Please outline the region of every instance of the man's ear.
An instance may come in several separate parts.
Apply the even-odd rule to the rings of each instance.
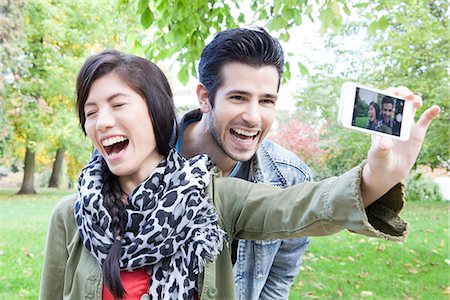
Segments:
[[[211,111],[211,105],[209,101],[208,92],[208,91],[204,85],[200,83],[198,83],[197,88],[196,90],[199,103],[200,109],[202,113],[207,113]]]

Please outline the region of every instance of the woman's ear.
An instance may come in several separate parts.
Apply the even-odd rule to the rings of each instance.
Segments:
[[[211,111],[211,105],[209,101],[208,92],[208,91],[204,85],[200,83],[199,83],[196,90],[198,98],[200,109],[202,113],[207,113]]]

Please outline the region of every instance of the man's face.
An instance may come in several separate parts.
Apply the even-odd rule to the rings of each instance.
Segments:
[[[217,90],[213,107],[209,115],[208,124],[208,130],[217,145],[227,156],[236,161],[247,161],[253,156],[270,129],[274,120],[279,76],[275,66],[265,66],[257,68],[241,63],[234,62],[226,64],[222,69],[221,73],[223,81],[221,86]]]
[[[384,122],[389,122],[389,120],[391,120],[393,113],[393,104],[391,103],[384,103],[382,106],[382,113]]]

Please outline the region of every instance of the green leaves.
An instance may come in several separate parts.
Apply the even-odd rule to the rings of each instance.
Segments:
[[[300,62],[298,62],[298,67],[301,75],[305,76],[309,76],[309,72],[306,66]]]
[[[178,80],[183,84],[187,84],[188,80],[189,82],[189,77],[188,66],[185,64],[181,66],[180,70],[177,75]]]
[[[383,31],[387,29],[389,25],[389,23],[386,16],[382,16],[379,20],[374,21],[369,25],[368,30],[369,35],[375,35],[376,31],[379,30]]]
[[[142,45],[148,58],[154,61],[174,58],[181,64],[196,65],[205,42],[209,40],[218,32],[226,28],[233,28],[249,24],[257,24],[266,28],[282,41],[288,41],[290,37],[289,30],[295,26],[301,26],[303,16],[307,16],[311,19],[315,19],[314,14],[314,5],[305,0],[300,1],[284,0],[265,1],[261,0],[252,0],[249,4],[236,0],[201,1],[200,0],[188,1],[184,0],[166,1],[159,0],[155,1],[141,0],[123,4],[129,8],[134,7],[134,14],[138,14],[142,28],[142,33],[145,41]],[[320,18],[324,32],[331,27],[334,31],[339,30],[342,23],[341,10],[350,13],[345,0],[329,0],[320,6]],[[193,72],[194,67],[182,67],[178,76],[183,82],[188,82],[186,76],[197,76]],[[287,70],[286,78],[289,78],[289,70]],[[245,13],[250,9],[251,14]]]
[[[282,16],[276,16],[267,23],[267,28],[272,31],[273,30],[278,30],[284,28],[288,25],[288,19],[287,19]]]
[[[138,5],[137,13],[144,14],[145,11],[149,9],[149,1],[147,0],[139,0],[137,7]]]
[[[341,28],[342,24],[342,18],[338,4],[335,2],[334,2],[322,7],[319,11],[319,18],[322,24],[321,29],[321,33],[323,34],[328,30],[326,29],[331,28],[334,32],[338,32]]]
[[[145,29],[149,28],[152,24],[154,19],[153,15],[149,8],[147,7],[143,12],[141,16],[140,21],[142,25]]]

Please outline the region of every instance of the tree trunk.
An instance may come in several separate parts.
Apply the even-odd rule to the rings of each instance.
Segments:
[[[36,192],[34,188],[34,179],[35,157],[35,153],[31,149],[27,147],[26,149],[26,153],[24,165],[24,174],[23,179],[22,186],[18,193],[19,194],[35,194]]]
[[[60,179],[62,175],[63,164],[64,158],[64,149],[62,148],[58,148],[53,166],[53,168],[48,187],[51,188],[59,188]]]

